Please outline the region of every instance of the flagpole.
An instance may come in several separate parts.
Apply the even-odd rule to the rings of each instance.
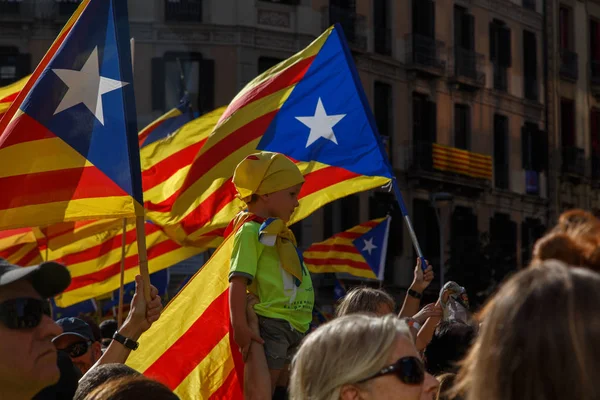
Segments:
[[[126,248],[126,243],[127,219],[123,217],[122,232],[121,250],[120,273],[120,286],[119,291],[118,314],[117,319],[119,328],[121,327],[123,319],[123,309],[124,287],[124,279]]]

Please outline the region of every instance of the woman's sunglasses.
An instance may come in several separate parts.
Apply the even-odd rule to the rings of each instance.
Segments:
[[[48,301],[36,298],[17,298],[4,301],[0,305],[0,322],[9,329],[31,329],[37,327],[40,323],[44,315],[51,316],[51,309]]]
[[[418,357],[402,357],[393,364],[384,368],[375,374],[358,382],[361,383],[382,376],[390,374],[394,374],[404,383],[410,385],[422,384],[424,382],[425,372],[423,363]]]

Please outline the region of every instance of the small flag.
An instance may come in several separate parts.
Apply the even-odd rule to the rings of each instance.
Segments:
[[[304,262],[312,273],[346,273],[356,276],[365,278],[383,280],[387,250],[387,246],[391,217],[386,217],[367,222],[335,235],[327,240],[311,245],[304,253]]]
[[[0,230],[29,226],[42,226],[65,221],[129,217],[135,215],[134,204],[143,204],[139,159],[135,102],[128,27],[127,2],[115,0],[83,0],[39,64],[0,122],[0,193],[11,194],[0,197]]]
[[[342,282],[337,279],[335,280],[334,289],[334,299],[337,301],[341,299],[345,296],[347,291],[342,283]]]

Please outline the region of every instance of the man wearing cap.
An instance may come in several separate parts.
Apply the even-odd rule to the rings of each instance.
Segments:
[[[0,398],[13,400],[30,399],[43,388],[56,383],[60,376],[57,364],[57,352],[51,340],[61,334],[61,328],[50,318],[50,307],[47,298],[55,296],[67,288],[70,283],[70,275],[65,266],[50,261],[33,267],[21,267],[11,264],[0,257]]]
[[[56,322],[64,331],[52,340],[57,350],[66,352],[70,357],[74,365],[84,374],[89,370],[100,357],[102,355],[100,342],[95,340],[91,327],[84,321],[78,318],[70,317],[60,319]]]

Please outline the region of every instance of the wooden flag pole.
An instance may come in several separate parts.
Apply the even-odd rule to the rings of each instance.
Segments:
[[[126,239],[127,223],[127,219],[123,217],[122,234],[121,252],[120,269],[120,285],[119,294],[118,313],[117,317],[118,327],[120,329],[123,321],[123,310],[124,288],[124,278],[126,250]]]

